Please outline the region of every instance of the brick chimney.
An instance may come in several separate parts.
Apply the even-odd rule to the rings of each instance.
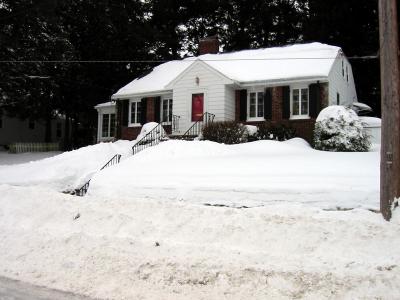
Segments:
[[[200,40],[199,43],[199,55],[206,54],[217,54],[219,51],[219,42],[217,34]]]

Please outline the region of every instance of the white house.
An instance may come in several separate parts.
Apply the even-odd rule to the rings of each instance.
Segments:
[[[357,100],[352,70],[350,63],[339,47],[319,43],[299,44],[282,47],[238,51],[230,53],[218,53],[218,40],[202,40],[200,46],[201,51],[209,53],[176,61],[171,61],[158,66],[145,76],[137,78],[112,95],[112,99],[117,102],[117,123],[116,138],[134,139],[140,131],[141,125],[151,121],[162,122],[167,132],[175,134],[184,134],[195,122],[202,121],[205,112],[215,115],[215,121],[233,120],[249,124],[267,121],[277,124],[281,123],[293,127],[299,136],[311,140],[315,119],[322,108],[332,104],[349,105]]]

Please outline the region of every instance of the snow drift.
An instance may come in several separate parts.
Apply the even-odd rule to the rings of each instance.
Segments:
[[[260,141],[236,145],[225,145],[207,141],[169,141],[147,149],[125,160],[117,167],[105,170],[94,175],[88,195],[132,199],[140,197],[159,199],[174,199],[199,203],[222,204],[241,206],[263,205],[283,201],[303,202],[322,207],[356,207],[377,208],[379,196],[379,153],[374,152],[364,153],[333,153],[313,150],[304,140],[296,138],[285,142],[269,141]]]
[[[15,185],[39,185],[49,187],[59,191],[72,190],[82,185],[110,159],[116,154],[121,154],[123,159],[131,155],[131,147],[134,142],[124,141],[121,140],[114,143],[101,143],[94,145],[63,153],[56,156],[33,162],[16,165],[4,166],[0,166],[0,184],[5,183]]]

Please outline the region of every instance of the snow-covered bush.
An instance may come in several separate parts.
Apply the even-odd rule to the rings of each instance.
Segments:
[[[247,131],[247,135],[246,140],[248,142],[256,141],[257,139],[257,137],[258,127],[253,125],[244,125]]]
[[[215,122],[207,124],[203,129],[202,134],[202,139],[226,144],[237,144],[242,143],[247,141],[248,132],[245,126],[236,122],[232,121],[226,121],[222,122]]]
[[[356,113],[352,109],[342,106],[329,106],[321,111],[316,121],[314,133],[314,145],[316,149],[328,151],[357,152],[368,151],[370,147],[370,143],[368,135],[364,132],[362,124]]]
[[[257,133],[255,136],[256,140],[276,140],[283,141],[288,140],[295,137],[295,130],[282,124],[276,125],[274,125],[268,122],[264,122],[264,123],[259,124]]]

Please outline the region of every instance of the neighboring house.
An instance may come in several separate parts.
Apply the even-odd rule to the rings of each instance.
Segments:
[[[108,102],[99,104],[95,108],[98,112],[98,119],[97,142],[106,142],[111,141],[115,139],[116,130],[116,115],[115,102]]]
[[[9,145],[13,143],[43,143],[45,140],[45,121],[22,120],[16,117],[10,117],[5,113],[0,116],[0,146],[5,146]],[[65,134],[65,119],[61,117],[52,120],[51,129],[52,130],[51,134],[52,142],[62,142]]]
[[[351,65],[339,47],[319,43],[301,44],[283,47],[239,51],[230,53],[218,53],[219,45],[216,39],[202,40],[199,46],[201,55],[177,61],[167,62],[156,67],[147,75],[136,79],[122,88],[111,97],[116,103],[117,124],[116,139],[135,139],[143,124],[152,121],[161,122],[168,133],[182,134],[195,122],[201,120],[205,112],[215,114],[215,121],[233,120],[248,124],[257,124],[266,120],[276,124],[291,125],[299,136],[311,141],[316,116],[321,109],[329,105],[351,105],[357,98]]]

